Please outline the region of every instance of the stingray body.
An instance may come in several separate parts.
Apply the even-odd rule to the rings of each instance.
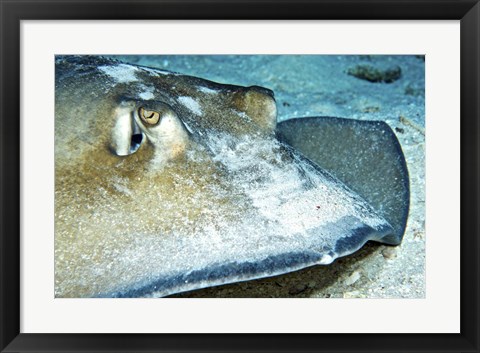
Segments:
[[[244,87],[220,84],[171,72],[130,65],[99,57],[83,56],[62,56],[56,58],[55,148],[55,297],[157,297],[205,287],[281,274],[317,264],[329,264],[337,258],[354,252],[370,240],[396,245],[401,241],[408,211],[408,177],[404,160],[396,138],[384,124],[368,126],[356,122],[324,118],[286,121],[277,126],[275,101],[270,90],[260,87]],[[368,152],[371,161],[351,156],[347,151],[359,143],[367,150],[377,151],[377,157]],[[386,170],[390,173],[380,188],[375,178]],[[335,137],[341,131],[351,131],[349,142]],[[378,164],[379,156],[384,156],[382,166],[377,173],[371,164]],[[337,170],[345,183],[333,176]],[[355,178],[355,173],[362,173],[362,178]]]

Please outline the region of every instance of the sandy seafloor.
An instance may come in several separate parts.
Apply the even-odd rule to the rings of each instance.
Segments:
[[[114,56],[122,61],[169,70],[200,77],[218,82],[245,86],[258,85],[266,87],[274,91],[277,104],[279,121],[295,117],[330,116],[367,120],[382,120],[387,122],[394,130],[400,142],[407,161],[410,176],[411,202],[407,227],[402,244],[396,247],[389,247],[375,243],[369,243],[356,253],[340,259],[329,265],[319,265],[284,275],[193,291],[176,295],[176,297],[245,297],[250,298],[267,297],[358,298],[425,298],[425,92],[425,63],[422,56],[343,56],[291,55],[269,56],[256,55],[220,56],[183,56],[168,55],[164,56]],[[374,83],[349,75],[346,71],[359,65],[367,65],[381,69],[401,67],[401,78],[391,83]]]

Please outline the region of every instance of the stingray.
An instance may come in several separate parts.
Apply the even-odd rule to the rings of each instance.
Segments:
[[[278,275],[316,265],[328,265],[338,258],[354,253],[369,240],[396,246],[401,243],[408,215],[409,201],[408,172],[400,145],[391,129],[383,122],[370,122],[328,117],[314,117],[287,120],[277,124],[277,113],[274,92],[259,86],[245,87],[218,83],[173,72],[128,64],[97,56],[56,56],[55,61],[55,297],[162,297],[185,291]]]

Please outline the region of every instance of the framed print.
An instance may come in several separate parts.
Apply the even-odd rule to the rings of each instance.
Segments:
[[[312,351],[478,351],[478,167],[479,6],[476,1],[358,2],[162,2],[18,2],[1,0],[2,139],[1,352],[46,351]]]

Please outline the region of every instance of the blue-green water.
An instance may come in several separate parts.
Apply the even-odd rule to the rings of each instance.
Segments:
[[[314,116],[333,116],[369,120],[385,120],[393,127],[399,126],[399,116],[404,117],[420,126],[424,126],[425,116],[425,62],[421,56],[381,55],[265,55],[187,55],[131,56],[112,56],[126,62],[174,71],[223,83],[247,86],[257,85],[266,87],[274,91],[277,102],[279,122],[293,117]],[[401,68],[401,78],[391,83],[374,83],[348,75],[348,70],[359,65],[365,65],[382,70],[397,67]]]

